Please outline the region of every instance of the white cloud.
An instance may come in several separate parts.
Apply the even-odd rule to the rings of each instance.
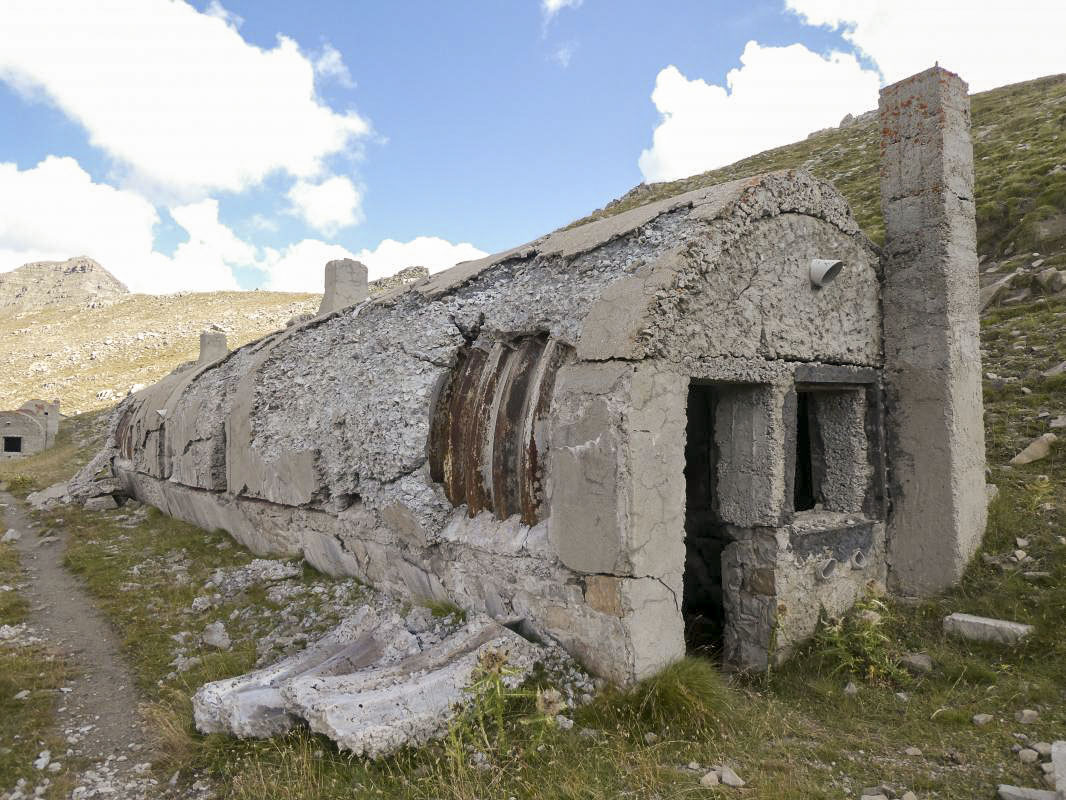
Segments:
[[[341,246],[310,239],[304,240],[279,251],[268,250],[262,265],[269,275],[264,288],[280,291],[322,292],[324,284],[324,265],[329,259],[354,258],[368,267],[369,279],[373,280],[393,274],[408,266],[424,266],[432,273],[448,268],[459,262],[484,257],[486,253],[468,243],[454,244],[438,237],[419,236],[407,242],[385,239],[373,250],[365,248],[354,254]]]
[[[1066,70],[1066,49],[1063,44],[1063,33],[1066,29],[1066,4],[1061,0],[1028,0],[1009,6],[1000,3],[948,0],[828,0],[785,0],[786,8],[801,16],[807,24],[844,28],[843,36],[879,65],[886,82],[894,82],[931,67],[935,62],[957,73],[970,84],[971,91],[979,91]]]
[[[573,8],[577,8],[582,4],[583,0],[542,0],[541,5],[545,18],[549,20],[557,14],[561,10],[568,7]]]
[[[290,189],[287,196],[292,205],[292,212],[299,216],[313,228],[329,235],[362,221],[361,193],[351,179],[343,176],[332,176],[319,183],[314,183],[302,180],[296,182]]]
[[[876,72],[864,70],[854,56],[835,52],[823,57],[798,44],[785,47],[764,47],[751,40],[740,57],[741,67],[726,74],[726,88],[697,79],[690,80],[672,65],[659,72],[651,99],[663,117],[654,133],[652,148],[643,151],[638,163],[646,181],[653,182],[676,179],[722,166],[754,153],[801,139],[812,131],[836,124],[848,113],[861,112],[876,106],[879,81]]]
[[[241,27],[244,22],[244,18],[222,6],[219,0],[211,0],[203,13],[211,16],[216,17],[236,28]]]
[[[405,243],[386,238],[374,249],[353,253],[342,246],[308,238],[278,250],[253,246],[220,221],[218,200],[211,198],[170,208],[168,213],[189,236],[169,256],[154,249],[154,229],[161,220],[154,206],[138,193],[94,182],[73,158],[50,156],[32,169],[20,170],[14,163],[0,163],[0,273],[32,261],[65,259],[84,254],[96,260],[134,291],[152,293],[237,290],[234,268],[253,268],[266,274],[265,288],[282,291],[322,292],[324,265],[329,259],[356,258],[368,266],[371,279],[386,276],[408,266],[424,266],[434,272],[462,261],[482,257],[486,253],[468,243],[453,244],[438,237],[419,236]]]
[[[577,44],[573,42],[568,42],[557,48],[552,55],[552,59],[562,67],[568,68],[577,49]]]
[[[409,266],[424,266],[432,273],[449,268],[460,262],[481,258],[488,254],[469,243],[454,244],[442,238],[430,236],[419,236],[407,242],[401,242],[391,239],[383,239],[374,250],[363,249],[354,257],[367,266],[371,280],[389,275]]]
[[[355,112],[338,113],[324,104],[314,91],[315,66],[293,40],[280,35],[273,49],[261,49],[243,40],[231,15],[215,3],[206,14],[179,0],[109,0],[105,3],[76,0],[6,0],[0,7],[0,78],[28,96],[47,99],[87,129],[89,140],[128,168],[135,183],[145,189],[195,200],[215,190],[241,191],[279,170],[303,179],[320,175],[326,158],[353,148],[370,131],[368,123]],[[324,67],[336,74],[344,63],[330,55]]]
[[[355,88],[355,84],[340,52],[331,45],[327,43],[316,57],[314,61],[314,69],[316,74],[322,77],[333,79],[342,86],[350,89]]]
[[[154,206],[137,193],[94,182],[73,158],[50,156],[33,168],[21,171],[13,163],[0,163],[0,271],[8,271],[28,262],[42,260],[64,260],[76,255],[91,256],[134,291],[159,293],[186,290],[202,291],[238,288],[231,267],[254,261],[255,251],[218,221],[218,204],[212,199],[171,209],[171,216],[188,232],[190,240],[179,245],[172,257],[153,250],[154,228],[160,219]]]
[[[324,291],[324,265],[331,260],[354,257],[352,253],[342,246],[311,239],[306,239],[288,246],[281,251],[268,249],[262,267],[267,273],[268,277],[264,288],[276,291],[303,292],[316,292],[320,293]]]
[[[160,220],[153,205],[137,194],[94,182],[73,158],[50,156],[33,168],[22,171],[14,163],[0,163],[0,272],[13,269],[29,261],[60,260],[83,254],[98,260],[128,284],[135,282],[137,267],[152,250],[153,226]]]

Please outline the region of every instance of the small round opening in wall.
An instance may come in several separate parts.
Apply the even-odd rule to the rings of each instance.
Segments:
[[[810,278],[812,286],[816,288],[820,288],[824,287],[833,281],[845,266],[844,260],[830,259],[812,259],[810,263]]]
[[[837,560],[833,558],[828,558],[815,566],[815,578],[820,582],[828,581],[832,578],[836,571],[838,564]]]

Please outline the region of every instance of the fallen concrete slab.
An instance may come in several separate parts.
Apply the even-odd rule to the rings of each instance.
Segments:
[[[286,681],[319,668],[327,668],[339,659],[347,659],[354,669],[387,659],[390,653],[401,654],[418,651],[414,636],[407,631],[397,615],[384,616],[374,608],[367,606],[325,636],[299,653],[268,667],[237,677],[207,684],[200,688],[193,699],[195,725],[203,733],[231,733],[242,738],[265,738],[286,732],[298,723],[298,717],[286,709],[279,687]]]
[[[203,733],[228,732],[243,738],[263,738],[285,732],[302,720],[314,731],[328,736],[343,749],[372,758],[386,755],[408,745],[418,745],[444,734],[461,709],[473,700],[468,688],[476,681],[479,668],[499,667],[504,684],[516,687],[549,652],[484,615],[474,615],[464,623],[441,633],[412,634],[396,612],[383,612],[368,606],[308,649],[274,665],[237,678],[206,684],[193,697],[196,727]]]
[[[1001,800],[1057,800],[1056,793],[1052,791],[1037,789],[1018,787],[1007,785],[999,785],[997,793],[997,797]]]
[[[1057,796],[1057,800],[1066,800],[1066,741],[1055,741],[1052,746],[1052,773],[1054,777]]]
[[[970,640],[1011,644],[1019,642],[1034,632],[1033,626],[1021,623],[978,616],[956,612],[944,618],[943,626],[946,633]]]

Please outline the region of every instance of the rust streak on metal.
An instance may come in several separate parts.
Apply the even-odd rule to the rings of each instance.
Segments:
[[[543,495],[540,449],[543,442],[543,431],[550,407],[557,371],[569,355],[570,349],[564,345],[549,340],[541,356],[538,366],[538,379],[529,396],[524,439],[521,491],[521,503],[522,521],[530,526],[539,519],[539,510]]]
[[[465,468],[466,478],[465,496],[471,518],[483,510],[492,508],[492,493],[485,480],[485,464],[484,454],[492,441],[489,435],[493,428],[491,415],[492,403],[500,377],[506,368],[509,349],[497,343],[489,353],[483,367],[473,404],[470,424],[468,432],[469,441],[464,451],[469,460]]]
[[[444,484],[448,498],[455,506],[465,502],[465,470],[469,462],[464,456],[465,443],[467,438],[464,428],[468,422],[472,413],[472,400],[476,390],[482,366],[485,360],[485,352],[473,347],[467,353],[462,372],[457,375],[457,382],[449,402],[448,439],[448,455],[445,463],[448,468]]]
[[[519,511],[520,457],[521,447],[522,411],[532,375],[532,369],[544,346],[544,339],[531,337],[524,340],[512,357],[516,361],[501,392],[501,400],[497,415],[492,460],[493,494],[496,517],[502,520]]]

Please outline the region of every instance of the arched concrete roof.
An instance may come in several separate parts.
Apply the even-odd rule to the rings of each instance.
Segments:
[[[0,412],[0,436],[18,436],[23,438],[21,453],[30,454],[43,450],[47,445],[47,430],[43,419],[39,419],[30,412],[18,410]]]
[[[674,363],[684,372],[686,360],[705,358],[791,359],[878,366],[881,360],[879,279],[876,254],[858,228],[843,197],[832,186],[800,171],[778,172],[695,191],[571,229],[563,229],[521,247],[455,267],[362,304],[319,317],[241,348],[218,362],[173,375],[128,400],[121,433],[130,431],[128,452],[142,471],[197,487],[248,495],[281,503],[342,508],[354,498],[413,474],[425,463],[433,400],[463,347],[487,348],[531,335],[547,336],[570,347],[578,360],[657,358]],[[850,265],[827,291],[813,291],[805,267],[811,256],[842,258]],[[155,440],[165,421],[166,436]]]

